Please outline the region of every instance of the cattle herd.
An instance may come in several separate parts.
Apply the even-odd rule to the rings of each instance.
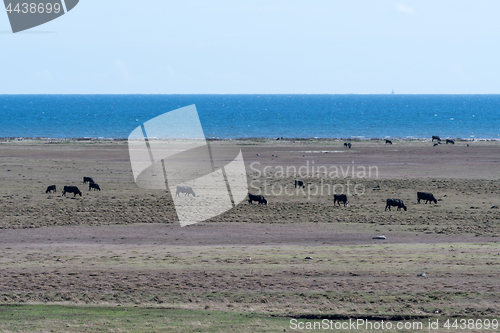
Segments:
[[[436,146],[441,144],[441,140],[439,136],[432,136],[432,140],[430,141],[434,142],[436,140],[437,142],[432,145],[435,146]],[[446,139],[446,144],[453,144],[454,146],[455,142],[455,141],[451,139]]]
[[[390,198],[386,200],[385,212],[388,208],[390,212],[392,207],[397,207],[397,210],[404,209],[404,211],[407,211],[407,207],[401,199]],[[419,205],[421,200],[424,200],[426,204],[430,202],[437,204],[437,200],[432,193],[424,192],[417,192],[417,202]],[[342,203],[346,208],[349,202],[347,196],[344,194],[334,194],[334,206],[338,205],[340,208]],[[250,205],[255,201],[261,204],[267,205],[268,201],[261,195],[257,195],[249,193],[249,199],[248,201]],[[295,188],[305,188],[304,182],[300,180],[295,180],[294,183]],[[441,144],[441,140],[439,136],[432,136],[432,142],[437,141],[434,146]],[[450,139],[446,139],[446,144],[455,144],[454,140]],[[347,142],[343,144],[346,148],[351,148],[352,144]],[[385,143],[391,145],[394,143],[390,140],[386,138]],[[257,154],[258,157],[260,154]],[[179,187],[178,190],[179,193]]]
[[[62,195],[66,197],[66,193],[73,193],[75,198],[77,194],[78,195],[82,196],[82,193],[77,186],[64,186],[63,188]],[[89,184],[89,191],[92,190],[97,191],[95,190],[101,191],[100,186],[96,183],[94,181],[91,177],[83,177],[83,184]],[[45,193],[57,193],[57,190],[56,185],[52,185],[48,186]]]
[[[431,142],[432,142],[434,147],[440,145],[441,145],[441,138],[438,136],[432,136],[432,138]],[[445,139],[445,143],[454,145],[455,143],[456,142],[452,139]],[[343,145],[345,147],[350,149],[352,146],[353,145],[349,142],[345,142]],[[393,144],[392,140],[388,139],[385,139],[385,143],[387,146],[387,144],[391,145]],[[436,141],[436,143],[433,142]]]
[[[387,209],[391,210],[391,207],[397,207],[398,212],[402,208],[407,212],[407,207],[401,199],[390,198],[386,200],[385,212]],[[432,193],[424,192],[417,192],[417,201],[420,205],[420,200],[425,200],[425,203],[433,202],[437,205],[437,200]],[[342,203],[344,207],[348,207],[349,202],[346,194],[334,194],[334,206],[338,205],[340,208]],[[176,196],[180,196],[183,192],[185,196],[191,196],[196,197],[194,190],[188,186],[177,186]],[[267,200],[264,196],[248,193],[249,197],[248,201],[251,205],[254,201],[260,204],[269,205]],[[64,196],[68,193],[72,193],[74,197],[78,195],[82,196],[82,193],[77,186],[64,186],[62,194]],[[89,190],[101,190],[99,185],[90,177],[83,177],[83,184],[89,184]],[[56,193],[57,191],[56,185],[49,185],[47,188],[45,193]],[[304,182],[299,180],[295,180],[293,186],[305,188]]]
[[[401,199],[390,198],[386,200],[385,212],[392,207],[397,207],[398,212],[401,208],[407,211],[407,207]],[[437,204],[437,200],[432,193],[424,192],[417,192],[417,201],[420,205],[420,200],[424,200],[426,204],[430,202]],[[196,197],[194,190],[188,186],[177,186],[176,196],[180,196],[180,194],[184,194],[184,196],[191,196]],[[334,194],[334,206],[338,205],[340,208],[342,203],[347,208],[349,202],[346,194]],[[267,200],[264,196],[248,193],[249,198],[248,201],[251,205],[254,201],[260,204],[269,205]],[[93,190],[101,191],[100,186],[90,177],[83,177],[83,184],[89,184],[89,191]],[[77,186],[64,186],[62,194],[64,197],[66,193],[71,193],[75,196],[78,195],[82,196],[82,193]],[[46,188],[46,193],[56,193],[57,191],[56,185],[51,185]],[[304,182],[300,180],[295,180],[294,183],[295,188],[300,187],[305,188]],[[437,141],[434,146],[441,144],[441,140],[439,136],[432,136],[432,142]],[[446,143],[454,144],[454,140],[446,139]],[[393,144],[391,140],[386,139],[384,144]],[[351,148],[351,143],[344,143],[345,147]],[[284,138],[278,138],[279,140]]]
[[[397,210],[404,209],[404,211],[407,211],[407,207],[401,199],[390,198],[386,200],[385,212],[387,209],[391,210],[391,207],[397,207]],[[432,193],[424,192],[417,192],[417,201],[419,204],[421,200],[425,200],[425,203],[433,202],[437,205],[437,200]],[[349,203],[347,195],[343,194],[334,194],[334,206],[338,205],[340,207],[342,203],[346,208]],[[263,204],[268,205],[268,201],[262,195],[258,195],[249,193],[249,204],[253,204],[253,201]],[[294,183],[295,188],[299,187],[305,188],[304,182],[300,180],[295,180]],[[432,136],[432,141],[437,141],[434,146],[441,144],[441,140],[439,136]],[[446,144],[454,144],[454,140],[450,139],[446,139]],[[343,144],[346,148],[351,148],[352,144],[347,142]],[[386,138],[385,143],[391,145],[394,143],[390,140]],[[177,192],[184,193],[183,190],[178,187]]]
[[[407,211],[407,207],[401,199],[390,198],[386,200],[385,212],[388,208],[390,212],[392,207],[397,207],[398,212],[401,208]],[[428,192],[417,192],[417,202],[419,205],[421,200],[425,200],[425,204],[434,202],[437,205],[437,200],[433,194]],[[346,194],[334,194],[334,206],[338,205],[340,208],[342,203],[344,207],[348,207],[349,202]],[[261,204],[269,205],[267,201],[264,196],[249,193],[249,199],[248,201],[250,205],[255,201]],[[303,181],[295,180],[295,187],[305,187]]]

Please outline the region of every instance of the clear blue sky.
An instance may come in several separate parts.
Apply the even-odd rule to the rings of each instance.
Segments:
[[[0,13],[0,94],[21,93],[329,93],[390,93],[391,89],[398,93],[500,93],[500,1],[328,1],[192,0],[169,1],[165,0],[80,0],[78,6],[60,18],[24,33],[11,34],[6,12]]]

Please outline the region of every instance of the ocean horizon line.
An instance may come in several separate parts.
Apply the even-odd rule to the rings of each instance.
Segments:
[[[298,96],[296,95],[315,96],[344,96],[348,95],[350,96],[354,95],[369,96],[384,96],[388,95],[393,96],[426,96],[424,95],[436,96],[498,96],[500,93],[394,93],[388,92],[390,93],[20,93],[0,94],[0,96],[156,96],[202,96],[213,95],[222,96],[226,95],[231,96],[236,96],[240,95],[247,96],[257,96],[261,95],[270,96],[287,96],[291,95]]]

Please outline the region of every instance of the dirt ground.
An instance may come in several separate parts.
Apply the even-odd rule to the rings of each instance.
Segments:
[[[0,143],[0,303],[43,302],[114,304],[118,303],[174,305],[183,308],[287,314],[305,313],[378,314],[423,314],[437,312],[447,315],[499,317],[500,313],[499,267],[500,263],[500,210],[491,207],[500,207],[500,141],[464,142],[434,147],[427,141],[393,141],[394,145],[386,145],[381,141],[354,141],[350,150],[339,141],[282,141],[256,140],[211,142],[216,147],[241,148],[245,160],[250,192],[264,194],[270,205],[251,205],[244,201],[231,210],[210,220],[183,228],[179,226],[170,192],[141,189],[134,183],[126,142],[95,141],[89,142],[25,140]],[[349,207],[333,207],[333,189],[346,193],[349,184]],[[401,198],[409,209],[384,211],[386,198]],[[416,191],[432,192],[438,200],[437,204],[417,203]],[[83,197],[61,196],[63,185],[76,185],[83,191]],[[82,183],[83,176],[91,176],[101,186],[102,192],[89,191]],[[292,184],[296,178],[304,181],[305,189],[295,189]],[[56,184],[58,193],[45,194],[46,186]],[[301,168],[303,174],[286,173]],[[385,234],[386,240],[373,238]]]

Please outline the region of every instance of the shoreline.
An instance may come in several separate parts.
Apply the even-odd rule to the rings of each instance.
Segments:
[[[362,138],[358,137],[344,138],[322,138],[318,137],[296,138],[289,138],[283,137],[279,138],[259,137],[222,138],[212,138],[208,137],[206,141],[280,141],[291,142],[295,141],[304,142],[311,142],[320,141],[324,142],[331,141],[356,141],[360,142],[379,141],[392,140],[406,142],[428,142],[433,140],[430,138],[393,138],[389,137],[385,138]],[[70,142],[82,142],[103,141],[118,142],[122,141],[127,142],[128,138],[116,138],[94,137],[81,137],[71,138],[67,137],[63,138],[39,137],[0,137],[0,142],[38,141],[59,142],[69,141]],[[452,139],[461,142],[492,142],[500,141],[500,138],[465,138],[443,137],[440,141],[444,141],[447,139]],[[185,139],[179,139],[180,141]]]

